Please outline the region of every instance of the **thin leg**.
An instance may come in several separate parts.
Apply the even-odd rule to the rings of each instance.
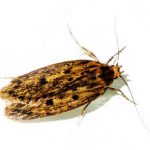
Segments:
[[[93,101],[91,101],[87,103],[82,110],[80,115],[79,118],[78,124],[79,126],[84,117],[84,115],[83,115],[86,109],[91,103]]]
[[[130,102],[136,105],[138,105],[136,103],[132,101],[119,89],[114,88],[110,87],[108,87],[109,90],[116,91],[120,92],[123,97]]]
[[[68,29],[71,36],[75,42],[81,49],[85,54],[92,58],[96,61],[99,61],[95,54],[81,45],[77,40],[72,33],[70,28],[68,24],[67,25]]]
[[[107,64],[111,61],[112,61],[113,58],[120,53],[127,47],[125,45],[124,47],[111,57],[107,62]]]
[[[86,109],[91,103],[93,101],[91,101],[85,105],[81,112],[81,115],[82,117]]]

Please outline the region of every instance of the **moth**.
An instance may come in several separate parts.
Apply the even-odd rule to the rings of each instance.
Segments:
[[[81,113],[82,114],[89,104],[93,101],[98,97],[102,95],[108,90],[115,90],[121,93],[125,98],[129,100],[123,93],[121,90],[110,87],[114,80],[121,76],[122,72],[120,70],[121,66],[117,65],[109,65],[112,59],[120,53],[125,47],[119,51],[112,57],[111,57],[107,63],[101,63],[95,55],[89,50],[80,45],[78,41],[74,37],[70,29],[69,31],[71,35],[77,44],[79,44],[84,53],[94,59],[92,60],[72,60],[50,65],[33,71],[23,75],[13,78],[9,84],[4,87],[0,90],[0,97],[5,100],[9,102],[5,109],[5,114],[9,117],[15,119],[19,119],[26,120],[40,118],[53,115],[59,114],[63,112],[69,111],[79,107],[85,105]]]

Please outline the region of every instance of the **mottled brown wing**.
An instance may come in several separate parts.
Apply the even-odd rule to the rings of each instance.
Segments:
[[[106,90],[104,82],[100,80],[97,76],[97,72],[102,64],[98,62],[87,60],[76,60],[74,61],[69,61],[51,65],[39,69],[18,77],[11,81],[9,85],[1,89],[0,94],[1,97],[8,100],[12,102],[9,106],[6,107],[6,115],[14,117],[16,119],[30,119],[52,115],[71,110],[91,101],[95,99],[99,95],[103,94]]]
[[[68,111],[80,107],[80,106],[85,104],[96,99],[96,97],[100,95],[101,94],[97,92],[100,90],[99,88],[96,88],[92,90],[88,90],[81,92],[68,92],[64,93],[66,94],[64,98],[61,99],[56,96],[52,96],[51,98],[42,99],[38,102],[37,103],[29,104],[13,103],[7,107],[6,107],[5,111],[7,116],[9,116],[15,119],[21,119],[26,120],[44,117],[53,115]],[[104,93],[106,89],[103,88],[103,90],[101,87],[101,91]]]

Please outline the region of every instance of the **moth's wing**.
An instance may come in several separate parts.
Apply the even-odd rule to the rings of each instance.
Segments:
[[[5,108],[5,114],[10,117],[14,119],[19,119],[26,120],[44,117],[58,114],[64,112],[69,111],[96,99],[99,95],[103,94],[106,90],[106,88],[104,87],[97,87],[95,88],[77,91],[69,91],[65,92],[63,98],[61,97],[60,99],[59,95],[51,96],[53,97],[48,97],[44,99],[41,98],[40,101],[29,104],[13,103]]]
[[[52,115],[59,114],[59,113],[71,110],[87,103],[94,100],[98,96],[103,94],[106,90],[105,83],[97,76],[97,72],[102,64],[98,62],[87,60],[74,60],[76,61],[65,62],[45,67],[34,71],[19,77],[12,81],[8,86],[4,87],[1,91],[1,96],[13,102],[7,106],[5,111],[7,116],[10,116],[16,119],[30,119]]]
[[[93,69],[94,69],[102,65],[98,62],[87,60],[76,60],[74,61],[69,61],[56,64],[55,64],[41,68],[18,77],[12,80],[11,83],[0,90],[0,97],[14,102],[28,103],[32,101],[37,101],[41,98],[44,98],[48,96],[53,96],[55,92],[56,93],[65,86],[65,87],[67,91],[67,84],[74,81],[75,80],[79,80],[85,75],[90,73],[90,69]],[[94,73],[93,77],[96,74]],[[77,83],[76,86],[78,86]],[[92,70],[91,71],[93,74]]]

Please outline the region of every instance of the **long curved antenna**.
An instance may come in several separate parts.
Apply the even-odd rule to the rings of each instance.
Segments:
[[[71,31],[70,27],[69,27],[68,23],[66,23],[70,34],[73,39],[77,45],[81,48],[84,53],[95,60],[95,61],[99,61],[99,60],[93,52],[87,49],[79,43],[79,42],[75,37]]]
[[[138,115],[141,122],[144,126],[149,133],[150,131],[150,129],[149,128],[144,121],[137,107],[137,105],[134,105],[136,110],[137,114]],[[132,98],[132,100],[135,104],[136,103],[130,88],[129,86],[123,77],[120,75],[120,77],[127,87],[129,91]]]
[[[119,58],[119,43],[118,39],[117,28],[116,17],[115,15],[114,22],[114,28],[116,40],[118,52],[117,55],[118,53],[117,58],[117,62],[116,66],[118,66]]]
[[[124,47],[112,56],[107,62],[107,64],[112,61],[113,58],[117,55],[119,54],[117,53],[121,53],[126,47],[125,45]]]

